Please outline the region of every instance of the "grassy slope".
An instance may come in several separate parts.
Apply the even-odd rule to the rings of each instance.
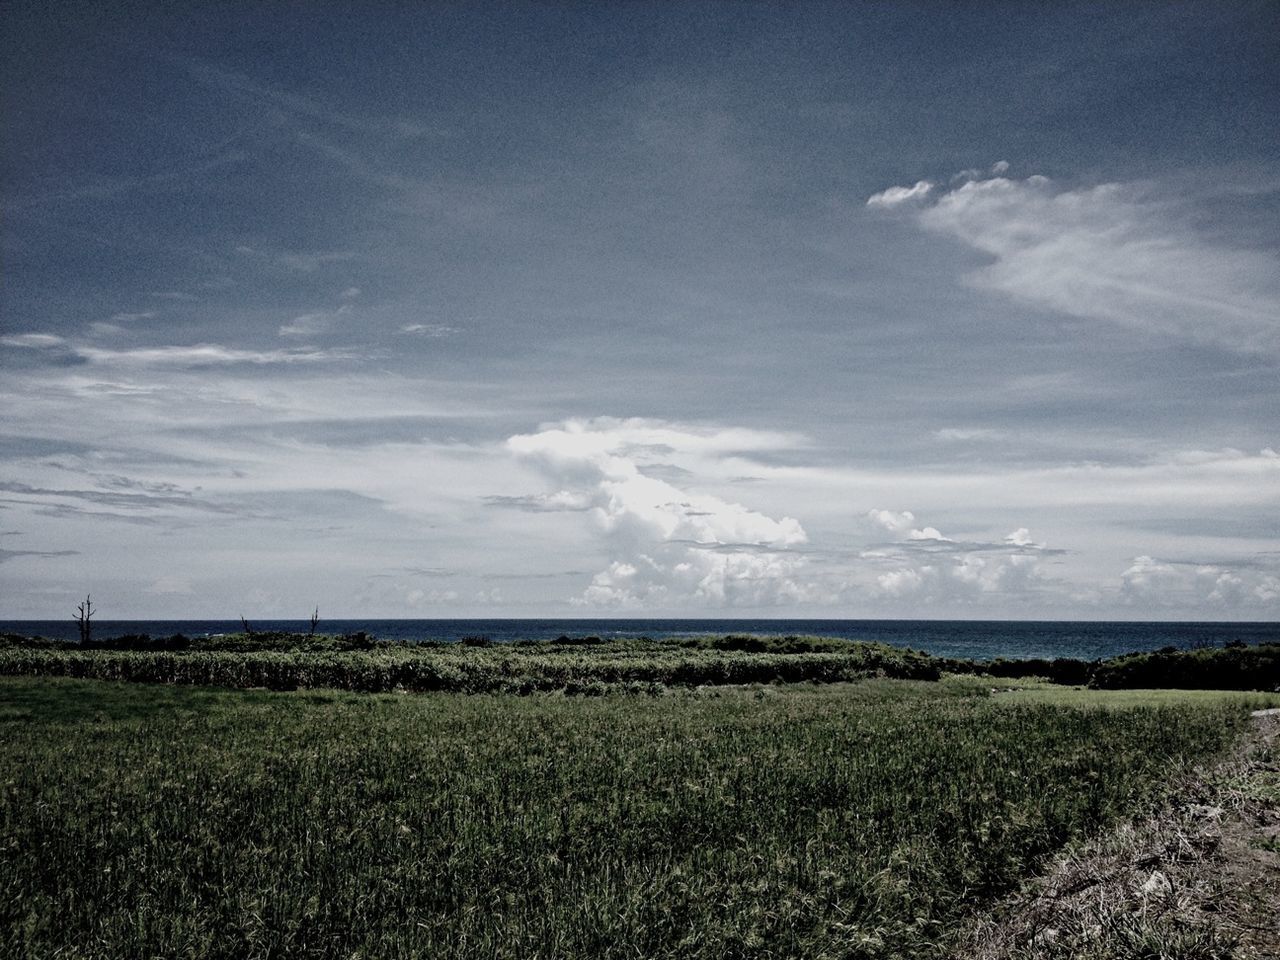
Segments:
[[[1243,722],[1241,697],[1184,697],[1172,708],[1149,696],[1031,691],[991,696],[975,681],[889,682],[647,697],[367,696],[326,692],[278,694],[8,677],[0,680],[0,955],[73,956],[774,957],[931,956],[955,919],[979,899],[1005,889],[1061,843],[1128,809],[1184,761],[1222,749]]]

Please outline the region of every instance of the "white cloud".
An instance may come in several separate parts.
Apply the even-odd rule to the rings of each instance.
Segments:
[[[318,311],[298,316],[288,323],[281,326],[278,331],[279,335],[296,337],[305,336],[313,336],[326,332],[343,319],[351,314],[351,306],[348,304],[331,311]]]
[[[409,606],[415,607],[422,606],[435,606],[452,604],[459,599],[459,592],[451,589],[443,590],[426,590],[419,588],[412,588],[405,596],[405,600]]]
[[[884,509],[873,509],[868,511],[867,516],[872,522],[891,532],[898,532],[910,528],[915,520],[914,514],[909,511],[896,512]]]
[[[1026,527],[1020,527],[999,541],[959,541],[946,536],[933,526],[907,529],[904,540],[864,550],[860,557],[871,566],[890,567],[874,577],[873,591],[889,604],[906,599],[932,606],[1023,603],[1048,600],[1051,586],[1044,569],[1045,557],[1062,551],[1048,551],[1043,544],[1035,543]],[[895,532],[902,533],[906,526],[900,518],[915,518],[910,512],[895,515],[883,510],[896,523]]]
[[[934,432],[934,438],[945,441],[957,441],[988,440],[999,439],[1007,435],[1003,430],[989,428],[943,428]]]
[[[958,240],[991,257],[992,263],[967,278],[973,285],[1008,295],[1024,302],[1073,316],[1116,323],[1154,335],[1202,342],[1235,351],[1273,352],[1280,348],[1280,276],[1273,251],[1229,248],[1207,239],[1185,224],[1172,196],[1151,185],[1114,183],[1079,189],[1064,189],[1042,176],[1011,180],[997,174],[983,179],[968,179],[913,211],[923,228]],[[870,197],[867,204],[887,208],[930,193],[919,184],[911,188],[892,188]]]
[[[946,556],[910,557],[898,558],[896,567],[876,577],[877,588],[885,598],[893,600],[909,597],[933,605],[971,604],[980,602],[1004,604],[1046,599],[1047,581],[1045,577],[1042,558],[1034,553],[990,554],[979,549]]]
[[[412,323],[400,326],[400,334],[414,334],[433,338],[444,337],[459,332],[459,328],[443,324]]]
[[[1250,565],[1233,566],[1218,562],[1203,562],[1158,559],[1148,555],[1133,557],[1132,564],[1120,574],[1120,593],[1125,603],[1149,609],[1209,608],[1234,611],[1242,609],[1274,610],[1280,598],[1280,579],[1271,570]]]
[[[346,354],[315,349],[298,349],[261,351],[238,349],[215,344],[198,344],[189,346],[160,346],[120,350],[86,346],[78,346],[74,348],[76,354],[93,363],[110,364],[176,366],[202,366],[232,364],[247,364],[256,365],[313,363],[349,358]]]
[[[1024,547],[1029,546],[1036,546],[1030,535],[1029,530],[1025,527],[1020,527],[1004,537],[1004,542],[1014,546]]]
[[[816,595],[813,585],[803,582],[806,558],[787,553],[738,554],[658,545],[649,553],[638,554],[629,560],[613,560],[606,569],[596,573],[581,596],[570,600],[574,605],[584,607],[606,607],[638,610],[688,604],[717,607],[745,606],[754,607],[800,603]]]
[[[930,181],[922,180],[910,187],[892,187],[870,196],[866,202],[868,207],[888,208],[898,206],[910,201],[921,200],[930,194],[934,186]]]
[[[925,541],[954,542],[952,539],[945,536],[937,529],[931,526],[928,526],[922,529],[912,529],[909,534],[909,539],[913,541]]]
[[[582,604],[627,607],[676,605],[689,602],[716,606],[789,602],[806,594],[797,577],[805,558],[784,551],[808,540],[802,525],[792,517],[775,518],[717,496],[682,488],[643,473],[641,463],[653,453],[725,454],[745,447],[760,449],[777,441],[780,436],[745,430],[696,428],[656,421],[603,419],[577,420],[510,438],[507,448],[534,465],[561,487],[548,498],[590,506],[590,515],[615,557],[609,567],[597,574],[578,601]]]
[[[913,569],[900,569],[888,572],[877,577],[878,586],[886,594],[893,597],[899,597],[911,595],[918,591],[924,583],[926,574],[932,574],[934,568],[926,566],[923,573]]]
[[[57,335],[41,333],[27,333],[0,337],[0,344],[7,346],[29,349],[44,349],[63,345],[67,341],[62,337]]]

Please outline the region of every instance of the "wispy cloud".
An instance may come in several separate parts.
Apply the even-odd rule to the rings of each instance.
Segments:
[[[934,189],[934,184],[922,180],[909,187],[892,187],[872,195],[866,202],[868,207],[889,208],[913,201],[921,200],[928,196]]]
[[[351,315],[352,309],[348,303],[335,309],[324,311],[317,311],[297,316],[279,328],[278,332],[280,336],[291,337],[310,337],[327,332]]]
[[[68,341],[64,338],[58,335],[43,333],[25,333],[0,337],[0,345],[27,349],[42,350],[62,346]]]
[[[432,338],[441,338],[460,332],[460,328],[451,325],[441,324],[412,323],[401,326],[399,332],[403,334],[412,334]]]
[[[27,557],[36,558],[54,558],[78,555],[78,551],[70,550],[56,550],[52,551],[40,550],[12,550],[0,548],[0,565],[13,560]],[[18,531],[0,531],[0,537],[20,535]]]
[[[177,508],[224,514],[238,512],[236,507],[198,498],[187,492],[169,488],[144,492],[128,492],[117,489],[108,490],[54,488],[35,487],[24,483],[0,481],[0,491],[43,500],[48,498],[77,500],[110,507],[137,509],[172,509]]]
[[[1108,183],[1086,188],[1065,188],[1040,175],[1020,180],[994,175],[935,192],[927,182],[882,191],[867,200],[872,207],[902,207],[925,229],[958,240],[992,258],[991,264],[967,276],[968,283],[1037,306],[1073,316],[1116,323],[1154,335],[1201,342],[1232,351],[1273,353],[1280,350],[1280,272],[1273,252],[1227,247],[1198,233],[1188,222],[1172,191],[1151,183]]]
[[[411,119],[370,115],[357,115],[337,108],[318,96],[309,96],[257,81],[244,74],[202,61],[190,61],[187,66],[190,76],[199,83],[241,100],[272,108],[295,118],[303,118],[338,127],[355,134],[372,134],[409,140],[443,133],[443,128]]]
[[[193,163],[148,174],[129,176],[101,176],[87,177],[60,185],[55,188],[7,197],[4,206],[10,211],[20,211],[49,205],[72,204],[88,200],[101,200],[138,191],[167,192],[184,190],[195,180],[225,168],[244,164],[250,156],[245,150],[225,148],[230,144],[222,144],[207,157]]]
[[[346,263],[360,258],[356,251],[346,250],[314,251],[264,250],[245,244],[240,244],[235,247],[235,253],[263,264],[305,274],[314,273],[331,264]],[[359,290],[353,287],[343,293],[344,297],[358,296]]]
[[[352,358],[348,352],[310,348],[278,350],[251,350],[234,348],[216,344],[197,344],[189,346],[168,345],[117,350],[91,346],[78,346],[74,348],[76,354],[93,363],[144,366],[187,366],[191,367],[247,364],[259,366],[266,365],[286,365],[319,363]]]

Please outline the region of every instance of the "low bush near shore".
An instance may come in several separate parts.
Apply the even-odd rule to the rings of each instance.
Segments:
[[[0,675],[47,675],[128,681],[284,689],[325,687],[366,692],[412,691],[525,692],[568,690],[573,692],[713,685],[848,681],[871,676],[934,681],[945,674],[1046,679],[1055,683],[1110,688],[1167,687],[1272,691],[1280,688],[1280,644],[1132,654],[1099,661],[1001,659],[982,661],[950,659],[881,644],[822,637],[733,635],[605,640],[595,636],[498,644],[483,636],[466,637],[459,643],[382,642],[363,633],[341,636],[276,633],[255,633],[193,638],[129,636],[85,644],[8,636],[0,637]]]
[[[580,693],[617,686],[694,687],[704,685],[849,681],[877,674],[906,679],[939,679],[939,669],[927,657],[876,645],[847,643],[844,652],[803,654],[725,652],[676,647],[640,648],[621,645],[584,650],[537,647],[454,646],[423,649],[405,645],[355,652],[130,651],[21,648],[0,649],[0,674],[62,676],[92,679],[278,689],[329,688],[368,692],[412,691],[523,692],[564,689]]]
[[[1181,651],[1170,649],[1148,653],[1135,653],[1102,661],[1094,667],[1089,680],[1090,685],[1099,688],[1130,688],[1139,686],[1165,688],[1250,690],[1280,690],[1280,643],[1254,646],[1238,646]]]

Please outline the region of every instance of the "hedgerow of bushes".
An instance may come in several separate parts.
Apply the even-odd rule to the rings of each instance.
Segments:
[[[940,671],[928,656],[870,644],[847,644],[844,653],[758,653],[675,648],[642,650],[620,646],[618,650],[555,650],[550,644],[535,648],[454,646],[421,649],[405,645],[357,651],[106,650],[55,649],[13,646],[0,650],[0,674],[62,676],[93,679],[271,689],[332,688],[370,692],[451,690],[464,692],[564,690],[587,693],[622,687],[644,689],[655,687],[804,682],[831,683],[877,675],[906,679],[938,680]]]
[[[465,637],[461,643],[414,643],[381,641],[362,633],[339,636],[278,633],[256,633],[190,638],[180,635],[165,638],[131,635],[84,644],[0,635],[0,674],[64,676],[125,681],[285,689],[325,687],[369,692],[450,690],[467,692],[564,690],[586,694],[621,688],[640,690],[677,686],[847,681],[873,676],[934,681],[945,673],[1012,678],[1040,677],[1056,683],[1104,688],[1162,688],[1252,690],[1280,690],[1280,644],[1136,653],[1093,662],[1065,659],[973,661],[933,657],[925,653],[878,644],[819,637],[734,635],[604,641],[597,637],[563,637],[547,642],[492,643],[487,637]]]

